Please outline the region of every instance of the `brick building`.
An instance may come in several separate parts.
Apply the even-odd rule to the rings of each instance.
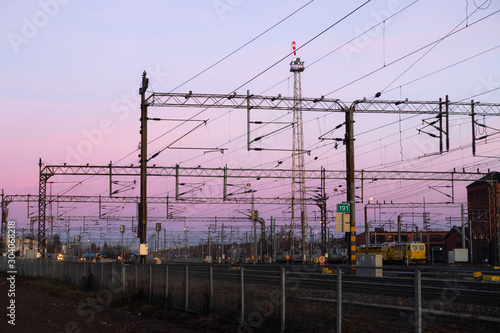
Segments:
[[[494,264],[498,264],[499,241],[499,221],[498,216],[500,199],[499,201],[500,186],[499,188],[500,172],[491,172],[486,176],[474,182],[467,186],[468,218],[472,227],[472,259],[474,263],[488,262]]]

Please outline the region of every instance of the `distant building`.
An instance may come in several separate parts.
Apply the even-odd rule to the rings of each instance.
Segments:
[[[448,263],[448,252],[454,249],[458,249],[462,248],[462,247],[465,242],[465,248],[469,250],[469,238],[467,235],[470,233],[469,228],[465,228],[465,236],[462,232],[462,228],[454,226],[444,237],[444,260]],[[463,240],[465,241],[463,244]]]
[[[22,258],[25,258],[27,252],[30,248],[36,251],[38,251],[38,242],[35,241],[28,238],[16,238],[15,241],[15,247],[14,251],[16,255]]]
[[[499,245],[499,220],[498,216],[500,199],[499,201],[500,187],[499,183],[500,177],[500,172],[491,172],[486,176],[474,182],[467,186],[468,218],[472,227],[472,258],[474,263],[488,262],[494,264],[499,264],[498,252],[500,251]]]

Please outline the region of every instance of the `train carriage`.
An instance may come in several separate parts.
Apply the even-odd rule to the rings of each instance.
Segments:
[[[363,254],[377,254],[382,255],[383,261],[385,263],[414,264],[424,264],[426,261],[426,249],[424,243],[383,243],[385,244],[376,245],[362,246],[358,248],[358,253]]]

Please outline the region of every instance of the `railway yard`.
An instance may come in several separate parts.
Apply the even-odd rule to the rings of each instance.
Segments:
[[[43,262],[36,260],[20,263],[19,275],[32,277],[40,276],[55,279],[78,289],[89,288],[116,301],[126,303],[133,299],[162,308],[204,317],[214,315],[224,323],[237,325],[248,330],[282,330],[289,332],[338,332],[339,319],[343,332],[377,332],[388,330],[403,332],[414,332],[417,317],[424,332],[496,332],[500,327],[500,283],[481,278],[488,276],[500,275],[498,270],[485,267],[475,269],[423,266],[390,266],[372,269],[380,273],[376,276],[359,276],[360,269],[349,266],[322,266],[317,264],[285,265],[172,264],[146,264],[120,265],[111,263]]]

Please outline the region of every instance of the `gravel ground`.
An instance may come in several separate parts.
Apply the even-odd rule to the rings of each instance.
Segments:
[[[28,278],[19,276],[15,276],[15,296],[8,296],[11,285],[7,274],[0,274],[0,306],[2,314],[0,321],[0,332],[33,332],[37,333],[52,332],[77,333],[82,332],[132,332],[136,333],[145,332],[151,333],[158,332],[184,333],[205,332],[235,332],[237,327],[230,325],[221,325],[214,317],[196,317],[175,311],[149,305],[143,302],[123,301],[110,302],[105,298],[106,294],[93,291],[77,290],[53,280]],[[15,299],[15,326],[9,323],[9,314],[11,310],[7,309],[11,299]]]

